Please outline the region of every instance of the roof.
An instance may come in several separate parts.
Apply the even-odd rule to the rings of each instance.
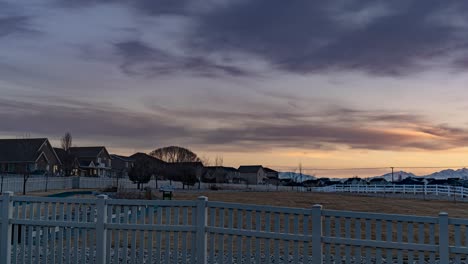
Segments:
[[[272,169],[265,167],[263,168],[266,173],[277,173],[279,172]]]
[[[138,152],[128,157],[131,159],[135,161],[135,160],[140,159],[146,159],[150,161],[151,162],[157,162],[159,164],[166,164],[166,162],[157,158],[152,156],[145,153]]]
[[[94,158],[98,156],[100,152],[104,149],[105,151],[105,147],[103,146],[97,146],[93,147],[74,147],[70,148],[70,152],[78,158]]]
[[[0,139],[0,162],[34,162],[38,158],[41,153],[39,151],[41,147],[44,143],[48,141],[47,138],[34,138],[32,139]]]
[[[236,172],[238,171],[237,169],[232,167],[216,166],[206,166],[205,169],[209,169],[211,170],[218,169],[222,169],[228,171]]]
[[[111,159],[119,159],[123,161],[132,162],[135,160],[134,158],[120,155],[114,154],[109,155],[111,156]]]
[[[249,165],[245,166],[240,166],[238,170],[241,173],[257,173],[260,169],[264,168],[260,165]]]

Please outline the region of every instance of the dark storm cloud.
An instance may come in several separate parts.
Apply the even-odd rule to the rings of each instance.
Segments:
[[[186,14],[188,11],[188,4],[191,2],[187,0],[134,0],[130,1],[126,0],[72,0],[74,1],[66,0],[54,0],[62,6],[67,7],[75,8],[86,7],[92,7],[99,4],[121,4],[126,5],[138,11],[142,12],[146,14],[154,15],[165,14]]]
[[[308,0],[287,1],[277,0],[200,1],[140,0],[131,1],[119,0],[79,0],[75,1],[57,0],[62,6],[79,7],[92,7],[98,4],[120,4],[147,16],[173,15],[189,17],[193,22],[191,33],[185,38],[185,47],[190,54],[227,54],[238,52],[267,61],[276,69],[303,74],[328,71],[358,70],[377,75],[407,75],[425,70],[440,58],[451,58],[460,51],[468,51],[468,16],[468,1],[411,0],[379,1],[365,0],[348,0],[330,1]],[[209,60],[203,55],[198,55],[191,58],[168,57],[173,63],[157,63],[152,68],[149,64],[138,71],[134,69],[126,71],[134,73],[147,70],[164,73],[164,66],[172,73],[178,68],[184,71],[189,69],[213,76],[212,71],[236,76],[245,75],[245,71],[236,67],[217,64]],[[467,54],[450,62],[453,67],[466,69]]]
[[[2,16],[0,12],[0,37],[2,37],[16,33],[30,33],[35,31],[30,28],[29,21],[29,17],[25,16]]]
[[[0,118],[2,121],[1,131],[11,133],[22,133],[31,132],[52,135],[58,135],[62,134],[64,130],[71,131],[82,136],[95,137],[101,137],[106,136],[133,139],[150,139],[155,138],[166,139],[176,137],[186,137],[188,134],[185,129],[174,124],[162,116],[130,112],[125,109],[104,105],[78,102],[61,98],[49,98],[48,103],[28,102],[4,99],[0,99]]]
[[[168,74],[180,72],[188,72],[196,75],[209,77],[222,75],[237,76],[246,76],[251,74],[236,66],[220,64],[212,61],[201,56],[180,56],[172,55],[158,49],[149,46],[149,45],[137,40],[131,40],[114,44],[117,53],[122,61],[120,67],[125,74],[132,75],[140,75],[150,77],[155,75]]]
[[[200,25],[193,37],[199,47],[206,50],[239,51],[259,55],[280,69],[300,73],[334,70],[362,70],[374,74],[395,75],[412,73],[423,69],[419,62],[430,61],[439,56],[449,55],[468,42],[468,35],[463,33],[467,28],[449,22],[457,15],[461,19],[467,19],[468,2],[458,1],[417,0],[413,1],[400,0],[394,1],[315,1],[303,0],[286,2],[279,0],[258,0],[256,1],[239,1],[200,18]],[[378,12],[371,8],[374,4],[382,4],[384,11]],[[451,16],[444,16],[445,10],[451,10]],[[357,25],[353,26],[353,20],[358,20]]]

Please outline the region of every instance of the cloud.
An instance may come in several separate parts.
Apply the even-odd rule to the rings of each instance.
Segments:
[[[309,113],[305,112],[280,110],[272,111],[273,107],[257,114],[246,109],[242,111],[212,110],[199,107],[194,109],[155,107],[152,112],[141,112],[97,102],[83,102],[60,97],[50,98],[44,103],[41,98],[28,99],[24,97],[23,100],[7,99],[0,99],[0,119],[2,123],[0,132],[12,134],[30,133],[57,137],[69,130],[78,138],[90,138],[103,144],[107,144],[146,148],[171,144],[178,144],[196,146],[200,149],[208,149],[246,151],[258,151],[274,148],[294,148],[306,150],[321,149],[325,150],[347,148],[357,149],[402,151],[409,150],[448,150],[468,144],[467,129],[445,125],[431,124],[422,116],[404,113],[388,113],[384,111],[368,111],[345,108],[330,109]]]
[[[191,37],[193,44],[204,50],[229,51],[245,52],[265,59],[278,69],[298,73],[307,73],[346,70],[359,70],[378,75],[404,75],[425,70],[429,63],[450,55],[468,42],[467,27],[451,23],[446,20],[432,19],[448,8],[456,10],[457,14],[463,17],[468,4],[460,1],[438,1],[434,0],[392,1],[374,9],[375,1],[313,1],[303,0],[285,3],[280,0],[259,0],[257,1],[239,1],[201,17],[198,29]]]
[[[151,47],[147,44],[136,40],[131,40],[115,43],[114,46],[117,54],[122,60],[120,67],[124,73],[134,76],[139,75],[149,77],[166,74],[181,73],[191,73],[195,75],[211,77],[220,75],[241,77],[250,75],[250,73],[236,66],[218,63],[201,56],[192,56],[172,55],[156,48]]]
[[[29,21],[29,17],[25,16],[0,16],[0,38],[3,37],[14,34],[29,33],[36,32],[30,28]]]

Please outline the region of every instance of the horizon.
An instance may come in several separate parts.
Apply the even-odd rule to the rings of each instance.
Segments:
[[[424,0],[380,2],[358,0],[321,2],[303,0],[291,3],[275,0],[240,1],[224,0],[201,1],[93,0],[48,0],[34,1],[0,0],[0,138],[14,138],[28,133],[33,137],[48,137],[54,146],[65,132],[72,133],[76,146],[104,145],[113,153],[127,155],[140,151],[146,153],[159,147],[177,145],[191,149],[201,157],[222,156],[227,166],[257,164],[291,170],[302,164],[310,173],[367,175],[385,171],[391,167],[413,167],[421,173],[428,171],[428,167],[455,168],[468,166],[468,120],[465,113],[468,108],[468,34],[467,3],[462,1],[441,2]],[[347,171],[346,168],[380,168]]]

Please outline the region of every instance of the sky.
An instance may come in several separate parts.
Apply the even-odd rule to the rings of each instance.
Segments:
[[[105,145],[112,153],[127,154],[143,152],[170,145],[181,145],[208,159],[222,155],[225,165],[260,164],[286,170],[296,170],[299,163],[313,174],[324,168],[343,168],[425,166],[468,166],[468,71],[468,1],[410,0],[379,1],[375,0],[294,1],[262,0],[0,0],[0,136],[7,138],[23,137],[48,137],[55,146],[64,132],[71,131],[76,145]]]

